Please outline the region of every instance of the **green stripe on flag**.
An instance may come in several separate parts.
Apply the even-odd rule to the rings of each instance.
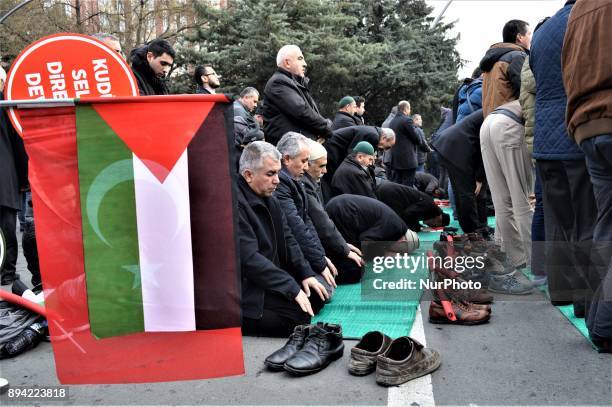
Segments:
[[[145,331],[140,280],[138,240],[132,152],[91,106],[77,106],[76,113],[79,176],[85,265],[91,333],[100,338]]]

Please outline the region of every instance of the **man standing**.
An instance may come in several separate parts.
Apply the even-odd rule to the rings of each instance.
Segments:
[[[375,175],[373,167],[375,150],[373,146],[368,142],[362,141],[355,146],[351,155],[346,158],[335,173],[332,179],[332,190],[334,195],[347,194],[361,195],[376,198],[375,190],[376,186]]]
[[[534,182],[531,158],[525,141],[522,109],[518,99],[496,108],[484,121],[480,130],[480,144],[483,162],[495,209],[497,229],[496,233],[502,240],[502,247],[507,256],[506,270],[511,274],[491,277],[490,285],[498,292],[504,292],[508,294],[523,294],[531,291],[531,286],[524,285],[512,276],[520,269],[530,265],[531,257],[531,224],[533,213],[529,198],[532,194]]]
[[[577,316],[584,316],[585,300],[591,254],[586,247],[593,239],[593,230],[597,216],[597,208],[593,187],[583,152],[568,134],[565,118],[572,116],[563,82],[562,57],[563,44],[569,17],[575,2],[570,1],[536,31],[534,37],[530,61],[536,84],[534,142],[534,155],[541,179],[544,212],[546,272],[551,302],[556,305],[573,305]],[[588,85],[577,85],[581,90],[592,89],[590,80],[597,80],[590,69],[580,74]],[[589,57],[588,64],[601,51],[597,48]],[[579,49],[573,49],[578,55],[585,55]],[[576,100],[572,106],[584,102]],[[585,64],[583,59],[581,67]]]
[[[587,166],[595,193],[598,212],[593,234],[595,270],[598,278],[595,295],[586,316],[587,325],[592,340],[601,352],[612,353],[612,270],[610,241],[612,242],[612,175],[612,89],[609,85],[612,81],[612,55],[605,49],[612,34],[610,22],[612,18],[612,2],[603,0],[577,2],[571,13],[564,39],[562,55],[562,64],[563,80],[567,94],[567,122],[570,136],[578,143],[585,154]]]
[[[328,297],[326,288],[315,278],[315,274],[309,266],[291,232],[279,203],[272,195],[279,183],[279,173],[281,168],[280,153],[271,145],[263,141],[256,141],[246,147],[240,159],[240,175],[238,184],[239,232],[242,300],[242,328],[245,335],[286,337],[291,334],[295,326],[310,323],[310,318],[321,309]]]
[[[308,89],[309,79],[305,77],[306,68],[307,64],[299,47],[295,45],[285,45],[278,52],[276,61],[278,69],[267,82],[264,91],[265,102],[263,111],[264,121],[264,131],[267,139],[271,144],[276,144],[284,134],[290,131],[294,131],[314,140],[331,137],[331,122],[320,114],[317,106]]]
[[[0,273],[2,285],[7,285],[20,278],[16,271],[16,266],[18,254],[18,247],[16,231],[17,210],[26,210],[22,206],[21,191],[25,190],[27,183],[27,158],[21,137],[16,133],[5,110],[2,106],[0,110],[0,172],[2,179],[0,183],[0,228],[6,240],[6,258]],[[6,77],[6,72],[0,66],[0,100],[4,100],[3,90]]]
[[[259,98],[259,93],[254,87],[247,87],[241,91],[239,98],[233,102],[234,118],[234,136],[235,144],[239,152],[248,144],[251,142],[264,139],[264,135],[252,114],[257,106]]]
[[[321,275],[328,284],[335,287],[334,278],[336,274],[336,269],[329,259],[325,255],[325,251],[320,241],[315,228],[310,218],[309,213],[308,201],[301,180],[308,166],[310,151],[307,138],[299,133],[289,132],[282,137],[278,144],[278,149],[282,157],[282,168],[279,175],[280,183],[274,195],[278,200],[282,208],[288,224],[306,259],[309,263],[313,271]]]
[[[532,33],[528,24],[520,20],[511,20],[506,23],[503,29],[503,42],[492,45],[479,64],[483,74],[482,97],[483,113],[485,117],[496,108],[511,101],[518,99],[520,92],[521,72],[524,61],[530,48]]]
[[[196,93],[199,94],[216,94],[216,89],[220,87],[220,82],[221,76],[216,73],[211,64],[204,64],[206,65],[197,66],[194,72],[194,80],[197,86]]]
[[[416,147],[420,144],[420,140],[412,121],[410,117],[411,107],[409,101],[401,101],[398,105],[398,110],[396,115],[391,122],[389,126],[395,132],[396,138],[396,143],[391,153],[391,158],[390,165],[392,169],[393,178],[392,181],[408,186],[413,186],[417,165]]]
[[[131,68],[137,80],[140,96],[160,95],[168,95],[169,91],[166,78],[174,62],[175,52],[171,45],[165,39],[156,39],[145,45],[134,49],[130,53]]]
[[[345,96],[338,102],[339,110],[336,114],[332,126],[332,130],[335,130],[343,128],[357,125],[361,124],[354,115],[357,108],[356,101],[350,96]]]
[[[365,125],[364,115],[365,113],[365,98],[361,96],[354,96],[353,98],[355,101],[357,106],[354,115],[358,123],[358,125]]]
[[[336,284],[346,284],[358,282],[361,278],[363,262],[360,250],[354,246],[347,243],[329,217],[324,207],[320,184],[320,179],[326,172],[327,152],[323,146],[315,141],[309,140],[310,152],[308,168],[302,179],[308,202],[308,213],[326,253],[337,269]]]
[[[422,117],[420,114],[414,114],[412,117],[414,124],[415,130],[417,131],[419,138],[419,143],[417,147],[417,167],[416,171],[417,173],[425,171],[425,164],[427,160],[427,156],[431,151],[431,149],[426,141],[425,134],[422,128],[423,124]]]

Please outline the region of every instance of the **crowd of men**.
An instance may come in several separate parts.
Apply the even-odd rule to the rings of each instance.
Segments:
[[[365,124],[365,98],[347,95],[340,100],[333,121],[323,116],[309,90],[306,59],[297,45],[285,45],[277,52],[276,69],[261,93],[253,87],[245,87],[233,103],[242,291],[243,331],[249,335],[289,336],[296,325],[307,323],[331,298],[338,284],[358,282],[362,276],[364,261],[363,244],[368,241],[405,242],[412,231],[420,231],[422,223],[434,227],[449,225],[449,217],[434,203],[434,197],[450,197],[461,228],[471,239],[493,239],[507,257],[491,283],[497,293],[526,294],[534,285],[518,277],[522,268],[531,267],[536,284],[547,283],[553,305],[573,304],[576,316],[585,316],[593,342],[602,350],[612,350],[612,276],[610,268],[612,229],[612,107],[610,54],[601,51],[611,32],[612,4],[602,0],[569,2],[556,14],[538,26],[533,35],[527,22],[512,19],[503,27],[503,42],[495,44],[485,53],[478,70],[458,88],[452,109],[442,108],[442,124],[428,142],[422,129],[422,119],[407,100],[398,101],[381,127]],[[141,96],[169,94],[167,77],[174,63],[175,51],[167,41],[160,38],[131,51],[129,59]],[[211,65],[201,65],[193,71],[197,94],[214,94],[221,87],[220,76]],[[0,200],[0,218],[3,231],[22,204],[11,196],[12,201]],[[97,37],[116,51],[122,52],[117,38],[104,34]],[[496,217],[495,231],[487,226],[488,201],[492,201]],[[2,284],[17,277],[10,266],[2,271]]]

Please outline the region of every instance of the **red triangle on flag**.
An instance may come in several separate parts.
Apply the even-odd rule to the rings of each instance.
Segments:
[[[144,104],[136,102],[132,103],[96,103],[92,105],[96,111],[125,143],[134,154],[137,155],[162,184],[216,103],[213,102],[189,102],[169,101],[164,103],[156,103]]]

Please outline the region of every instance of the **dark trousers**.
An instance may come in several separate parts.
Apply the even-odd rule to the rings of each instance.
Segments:
[[[476,179],[473,171],[467,171],[458,168],[448,161],[444,160],[443,165],[448,171],[455,197],[456,206],[459,223],[464,233],[479,233],[488,234],[487,227],[487,215],[485,193],[487,186],[483,185],[478,196],[475,194],[476,184]]]
[[[595,288],[595,292],[593,300],[586,316],[587,327],[594,338],[612,338],[612,205],[612,135],[601,135],[583,141],[580,146],[585,153],[586,163],[592,182],[598,210],[593,236],[594,243],[593,252],[593,273],[598,277],[599,283]]]
[[[0,272],[2,283],[9,283],[16,278],[18,278],[16,271],[16,266],[18,254],[18,249],[16,231],[16,225],[17,213],[16,209],[0,206],[0,229],[4,236],[6,243],[6,256],[4,264]]]
[[[548,281],[551,300],[555,302],[566,302],[583,301],[591,289],[589,272],[591,257],[591,244],[597,211],[592,186],[585,161],[581,160],[564,161],[538,160],[537,165],[541,177],[546,240],[545,249],[546,254],[545,271]]]
[[[248,336],[283,337],[288,337],[293,331],[296,326],[310,323],[311,317],[301,309],[297,303],[292,299],[290,300],[283,296],[272,292],[265,292],[263,315],[261,319],[242,318],[242,329],[243,335]],[[310,301],[315,315],[323,307],[324,303],[317,294],[311,291]]]
[[[537,276],[545,276],[546,274],[544,265],[545,263],[545,253],[544,249],[545,241],[545,233],[544,210],[542,198],[542,187],[539,172],[536,167],[535,187],[534,192],[536,200],[534,213],[532,223],[532,253],[531,266],[533,274]]]
[[[407,169],[396,169],[394,168],[392,173],[393,177],[392,181],[410,187],[414,187],[415,180],[416,168],[405,170]]]
[[[337,284],[349,284],[358,283],[361,279],[363,275],[363,268],[358,266],[354,261],[344,256],[337,256],[331,255],[330,259],[337,269],[338,275],[335,280]]]

